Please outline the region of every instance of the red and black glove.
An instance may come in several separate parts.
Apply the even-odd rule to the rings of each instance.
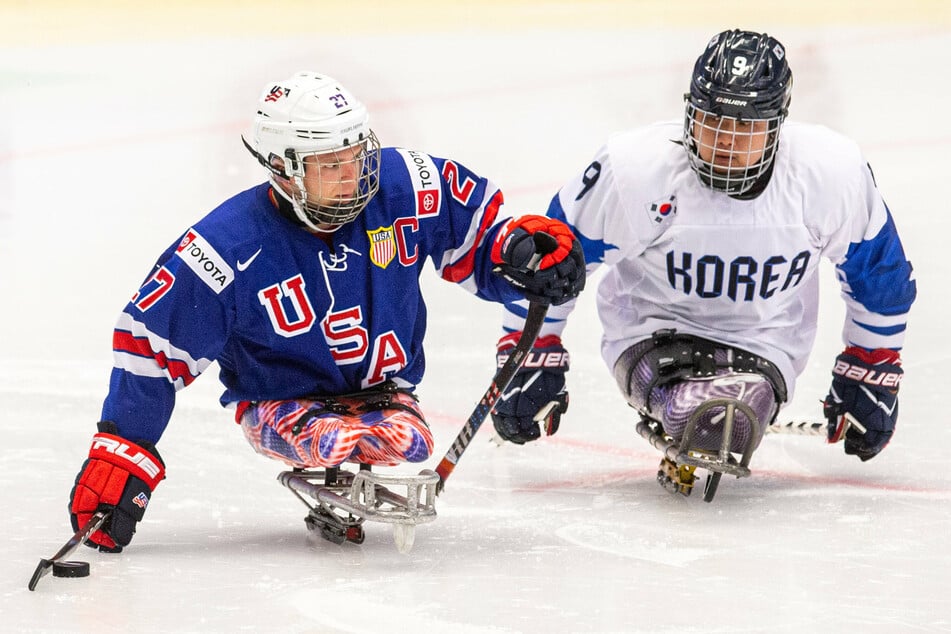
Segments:
[[[538,339],[519,370],[496,404],[492,412],[493,423],[497,433],[505,440],[518,444],[522,444],[538,439],[543,431],[548,436],[557,432],[561,416],[568,408],[568,394],[565,388],[565,374],[569,367],[569,356],[557,334]],[[497,344],[497,363],[500,368],[506,361],[516,345],[521,333],[517,332],[502,337]]]
[[[854,346],[848,348],[836,358],[831,389],[824,402],[823,412],[828,421],[828,438],[831,444],[845,438],[844,449],[846,454],[855,455],[863,461],[872,459],[888,444],[894,432],[898,414],[897,394],[903,373],[899,354],[896,350],[884,349],[868,350]],[[859,424],[854,424],[850,417]]]
[[[94,435],[88,457],[77,476],[70,497],[69,511],[73,529],[77,531],[86,524],[94,513],[101,510],[110,511],[110,515],[102,527],[90,536],[86,544],[103,552],[119,552],[130,543],[137,523],[142,519],[152,491],[165,476],[164,463],[152,443],[144,441],[136,443],[118,436],[116,424],[108,421],[98,423],[99,434]]]
[[[577,297],[585,286],[585,263],[581,245],[567,225],[560,221],[539,215],[525,215],[510,221],[500,230],[492,248],[491,257],[496,266],[494,270],[511,284],[523,292],[527,299],[548,304],[558,305]]]

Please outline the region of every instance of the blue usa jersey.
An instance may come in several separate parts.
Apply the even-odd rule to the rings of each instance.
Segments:
[[[122,437],[157,442],[169,422],[178,390],[188,385],[214,361],[219,362],[223,405],[239,402],[353,393],[389,380],[413,389],[423,377],[425,362],[422,346],[427,314],[418,279],[428,258],[442,278],[461,285],[482,299],[500,302],[516,300],[520,295],[491,271],[490,250],[501,225],[502,194],[492,183],[455,162],[404,149],[382,149],[379,191],[356,220],[327,235],[332,245],[279,213],[271,186],[265,183],[234,196],[199,221],[161,255],[151,274],[124,309],[114,331],[114,367],[101,419],[115,422]]]

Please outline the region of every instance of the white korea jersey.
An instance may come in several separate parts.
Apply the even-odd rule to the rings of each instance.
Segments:
[[[615,136],[596,155],[593,162],[559,191],[549,207],[548,215],[568,222],[583,245],[589,274],[602,265],[610,267],[597,290],[597,304],[603,327],[602,354],[610,369],[625,349],[664,327],[730,344],[768,358],[781,370],[792,398],[795,380],[805,366],[816,334],[818,302],[818,266],[822,256],[834,262],[848,310],[843,335],[847,345],[901,349],[908,310],[915,297],[915,284],[891,216],[876,187],[870,168],[853,142],[821,126],[788,122],[783,126],[771,181],[757,198],[740,201],[704,186],[689,166],[681,138],[682,122],[658,124]],[[551,308],[544,334],[560,334],[572,304]],[[521,328],[522,306],[509,305],[504,326],[511,331]]]

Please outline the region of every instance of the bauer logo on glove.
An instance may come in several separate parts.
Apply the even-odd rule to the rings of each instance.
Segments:
[[[526,356],[521,367],[524,369],[537,368],[543,368],[547,369],[558,368],[568,368],[570,360],[569,353],[565,350],[546,350],[532,349]],[[501,351],[497,353],[497,367],[500,368],[506,363],[509,357],[508,351],[504,352]],[[510,336],[506,336],[503,340],[512,338]]]
[[[868,350],[853,346],[837,356],[833,369],[833,382],[823,404],[823,413],[828,422],[827,435],[829,442],[834,443],[844,439],[844,453],[858,456],[863,462],[872,459],[891,441],[897,421],[898,411],[897,394],[903,374],[899,353],[894,350],[884,349]]]
[[[551,335],[538,339],[518,372],[496,404],[492,414],[493,424],[499,436],[505,440],[517,444],[523,444],[540,438],[542,434],[550,436],[557,432],[561,416],[568,408],[568,394],[565,388],[565,374],[569,367],[569,354],[563,347],[558,336]],[[500,365],[507,359],[522,334],[517,332],[502,337],[497,344],[497,359]]]

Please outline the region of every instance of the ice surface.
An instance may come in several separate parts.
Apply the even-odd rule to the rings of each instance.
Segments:
[[[664,20],[646,3],[488,3],[488,14],[465,18],[426,2],[367,3],[354,21],[338,10],[284,10],[283,23],[239,3],[241,21],[224,4],[206,1],[160,14],[122,10],[52,15],[53,3],[28,3],[0,10],[0,296],[0,394],[3,398],[0,495],[8,529],[1,544],[0,630],[14,632],[857,632],[950,632],[948,588],[951,484],[946,457],[951,440],[939,369],[951,359],[944,319],[949,288],[946,240],[951,231],[945,188],[951,134],[946,77],[951,60],[948,8],[931,1],[900,15],[873,1],[862,24],[837,25],[812,1],[797,14],[751,14],[749,23],[690,12],[704,3],[680,2]],[[669,495],[653,481],[659,454],[634,432],[633,420],[600,360],[593,292],[586,294],[564,338],[573,355],[571,409],[558,436],[525,447],[495,446],[487,424],[468,450],[437,502],[438,520],[417,528],[412,551],[399,554],[389,525],[368,524],[365,544],[337,546],[307,535],[302,505],[275,480],[282,466],[253,453],[218,401],[214,368],[183,393],[161,449],[169,470],[130,549],[111,557],[82,548],[73,557],[92,562],[86,579],[43,578],[35,593],[25,587],[38,560],[57,551],[70,535],[65,508],[68,491],[86,452],[111,367],[110,342],[113,320],[165,245],[218,202],[263,178],[239,142],[261,85],[305,68],[333,74],[369,103],[382,142],[455,158],[499,183],[516,209],[537,211],[613,131],[679,115],[691,62],[710,34],[734,26],[765,29],[785,42],[796,77],[792,117],[826,124],[860,141],[895,217],[918,276],[920,293],[908,333],[900,429],[887,452],[865,465],[816,438],[770,436],[755,455],[750,479],[724,478],[713,503]],[[433,469],[491,379],[499,310],[429,276],[429,369],[419,393],[438,442]],[[816,351],[784,418],[816,418],[838,342],[843,310],[828,270]]]

